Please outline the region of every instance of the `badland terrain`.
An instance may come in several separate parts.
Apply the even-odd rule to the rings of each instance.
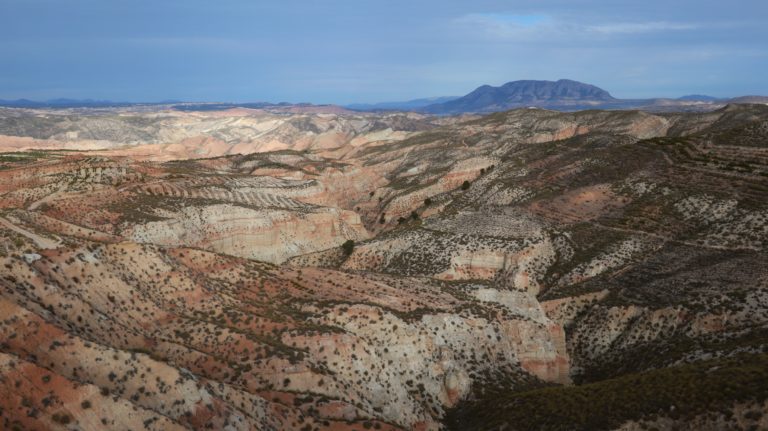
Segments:
[[[768,105],[727,103],[704,112],[652,112],[633,110],[587,110],[568,112],[526,108],[483,115],[436,116],[411,112],[357,112],[337,107],[267,106],[258,108],[174,109],[168,107],[0,108],[0,304],[0,429],[440,430],[445,429],[767,429],[768,420]],[[585,96],[609,100],[598,88]]]

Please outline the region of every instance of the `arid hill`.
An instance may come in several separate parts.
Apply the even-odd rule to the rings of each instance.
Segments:
[[[161,106],[138,111],[127,108],[85,111],[78,109],[41,110],[0,108],[0,149],[7,150],[53,149],[76,150],[100,150],[99,155],[114,156],[123,155],[145,160],[174,160],[284,150],[307,151],[328,151],[340,149],[348,151],[367,143],[384,143],[399,140],[448,120],[440,120],[414,113],[372,114],[327,110],[305,110],[299,107],[289,107],[278,109],[245,109],[237,108],[220,111],[185,111],[165,109]]]
[[[730,105],[712,112],[654,114],[637,111],[584,111],[565,113],[523,108],[481,117],[436,118],[411,114],[323,114],[255,112],[46,114],[25,110],[3,111],[0,166],[0,429],[261,429],[274,430],[607,429],[762,429],[768,427],[768,124],[768,106]],[[199,153],[214,140],[216,151]]]

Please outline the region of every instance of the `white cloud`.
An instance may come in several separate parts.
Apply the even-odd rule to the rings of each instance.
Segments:
[[[626,22],[606,24],[586,26],[585,29],[589,31],[605,34],[625,34],[648,33],[670,31],[675,31],[694,30],[700,28],[699,24],[691,23],[658,21],[656,22]]]
[[[541,29],[550,26],[552,19],[548,15],[530,14],[525,15],[517,14],[489,13],[473,13],[462,16],[455,21],[459,24],[479,29],[484,33],[492,37],[505,38],[527,35],[538,32]]]
[[[473,33],[479,33],[497,39],[521,39],[529,37],[570,37],[606,35],[653,33],[676,31],[696,30],[702,28],[702,24],[687,22],[655,21],[637,22],[618,22],[591,24],[574,22],[542,14],[484,13],[473,13],[459,17],[454,21],[458,24],[473,29]]]

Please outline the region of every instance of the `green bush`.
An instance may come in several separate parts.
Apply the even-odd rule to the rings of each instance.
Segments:
[[[346,241],[341,245],[342,251],[343,249],[344,254],[348,256],[351,255],[354,249],[355,243],[352,239]]]

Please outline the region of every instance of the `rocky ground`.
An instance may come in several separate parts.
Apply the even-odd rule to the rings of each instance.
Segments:
[[[525,108],[479,118],[441,119],[403,114],[205,112],[79,115],[4,113],[1,132],[13,150],[22,141],[46,142],[39,150],[0,154],[0,429],[446,429],[760,429],[766,427],[768,319],[768,106],[731,105],[710,113],[652,114],[634,111],[586,111],[567,113]],[[199,142],[220,139],[222,150],[199,153]],[[98,142],[105,151],[80,151]]]

